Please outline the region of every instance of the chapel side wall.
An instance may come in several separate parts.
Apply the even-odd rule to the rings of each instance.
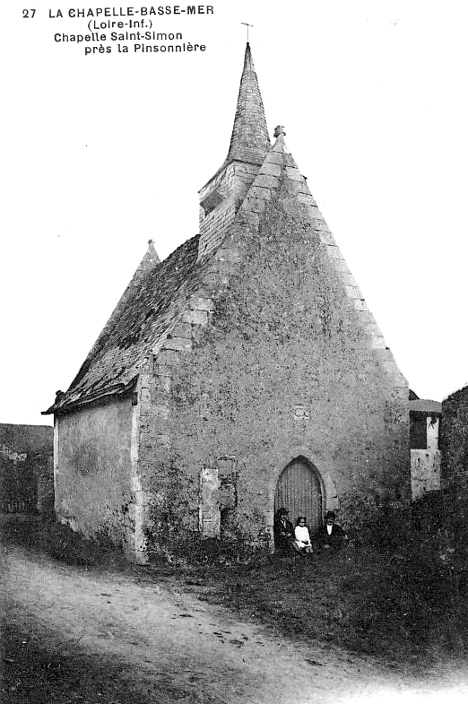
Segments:
[[[306,225],[282,210],[269,221],[260,222],[260,234],[245,238],[245,225],[228,237],[207,272],[199,306],[179,327],[173,349],[158,354],[153,381],[154,444],[165,449],[157,461],[149,462],[147,476],[153,483],[155,533],[176,522],[194,531],[199,529],[200,472],[230,461],[236,476],[236,518],[238,529],[252,538],[271,527],[275,485],[282,470],[295,456],[304,455],[317,467],[324,483],[326,507],[340,509],[340,519],[347,524],[367,519],[369,509],[384,499],[407,501],[410,497],[410,472],[408,386],[394,364],[383,363],[361,323],[340,279],[320,251]],[[199,342],[193,331],[204,325]]]
[[[125,542],[130,526],[130,509],[132,502],[131,475],[132,406],[129,398],[109,402],[104,405],[88,408],[57,416],[55,483],[57,516],[61,522],[66,523],[89,538],[102,531],[106,533],[114,543],[120,545]]]

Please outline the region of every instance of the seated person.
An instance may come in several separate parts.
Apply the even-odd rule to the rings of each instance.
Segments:
[[[295,539],[294,544],[295,549],[300,552],[309,554],[313,552],[308,528],[306,524],[306,517],[299,516],[296,522],[296,526],[294,532]]]
[[[288,552],[289,551],[294,540],[294,531],[292,523],[288,519],[289,512],[285,508],[281,508],[275,513],[274,524],[274,539],[275,549],[278,551]]]
[[[347,543],[348,537],[342,527],[335,523],[336,514],[332,511],[328,511],[325,515],[325,523],[317,532],[314,537],[319,549],[328,549],[337,550],[344,546]]]

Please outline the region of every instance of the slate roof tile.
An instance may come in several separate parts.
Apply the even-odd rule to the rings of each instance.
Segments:
[[[149,269],[139,267],[130,285],[66,393],[61,395],[45,414],[68,410],[103,397],[125,392],[133,387],[145,358],[152,351],[157,350],[185,309],[188,301],[194,290],[199,288],[197,257],[199,236],[197,235],[183,244],[162,262]]]

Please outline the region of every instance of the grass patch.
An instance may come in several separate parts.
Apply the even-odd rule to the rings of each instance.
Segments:
[[[2,539],[4,543],[11,543],[34,550],[67,564],[86,567],[115,565],[124,567],[128,564],[121,551],[116,548],[105,534],[98,534],[92,539],[86,539],[69,527],[52,521],[43,522],[38,518],[16,518],[12,516],[2,522]]]
[[[250,564],[193,568],[185,583],[189,586],[198,584],[211,587],[201,598],[235,609],[242,616],[254,619],[273,628],[286,636],[310,642],[314,639],[360,653],[371,655],[390,665],[425,667],[446,658],[463,656],[468,640],[468,589],[461,588],[455,600],[452,580],[453,574],[443,566],[429,564],[418,545],[411,545],[399,553],[385,553],[363,546],[336,554],[324,554],[303,559],[293,574],[290,560],[279,560],[274,557],[270,561]]]

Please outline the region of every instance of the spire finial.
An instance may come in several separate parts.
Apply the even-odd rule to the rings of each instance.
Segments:
[[[246,26],[247,34],[247,45],[249,42],[249,28],[254,26],[254,25],[244,22],[242,22],[240,23]]]
[[[152,266],[156,263],[160,263],[160,258],[159,258],[154,246],[154,240],[149,238],[148,243],[148,248],[147,252],[140,265],[144,269]]]
[[[274,133],[274,137],[277,138],[280,136],[285,136],[286,134],[284,126],[280,125],[279,125],[275,128]]]

